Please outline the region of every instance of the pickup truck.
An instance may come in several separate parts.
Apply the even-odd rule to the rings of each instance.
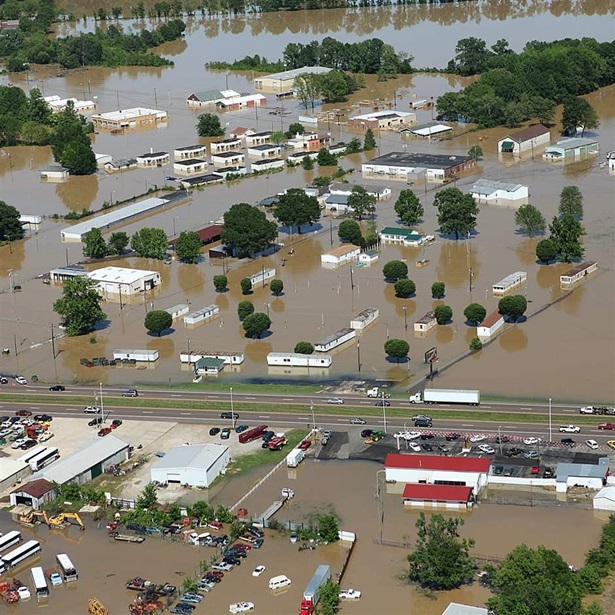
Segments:
[[[559,432],[564,433],[580,433],[580,427],[572,425],[569,425],[565,426],[560,426],[559,428]]]
[[[598,429],[603,430],[615,430],[615,423],[605,422],[607,423],[601,423],[598,425]]]

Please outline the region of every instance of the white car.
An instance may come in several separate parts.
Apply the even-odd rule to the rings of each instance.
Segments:
[[[345,600],[356,600],[361,598],[361,591],[352,589],[348,589],[346,590],[342,590],[339,595],[340,599]]]
[[[50,439],[54,436],[54,432],[46,431],[48,432],[43,432],[40,436],[39,435],[38,442],[44,442]]]
[[[250,602],[238,602],[240,603],[231,604],[229,607],[229,612],[235,614],[248,612],[254,609],[254,604]]]
[[[593,450],[598,449],[599,445],[598,444],[595,440],[591,439],[587,440],[586,439],[585,443],[587,446]]]
[[[28,383],[27,379],[25,377],[21,376],[17,376],[15,379],[18,384],[23,385],[27,385]]]
[[[472,443],[477,443],[483,441],[487,439],[487,435],[477,434],[470,437],[469,440]]]
[[[29,589],[25,586],[19,586],[17,590],[18,595],[20,600],[23,601],[28,600],[31,598],[31,594]]]
[[[20,438],[16,440],[15,440],[12,445],[11,448],[13,449],[17,449],[27,440],[24,438]]]
[[[96,414],[100,413],[100,408],[99,408],[95,406],[86,406],[83,412],[85,413]]]
[[[586,406],[579,409],[580,414],[594,414],[595,412],[595,410],[593,406]]]
[[[342,405],[344,404],[344,400],[341,398],[330,398],[329,400],[328,398],[326,404]]]
[[[419,453],[421,452],[421,447],[416,442],[412,442],[409,444],[409,448],[413,451]]]
[[[0,437],[5,437],[11,434],[12,432],[13,431],[9,428],[5,429],[4,428],[1,432],[0,430]]]
[[[229,572],[233,570],[234,566],[233,565],[229,563],[225,563],[221,562],[222,563],[217,563],[212,565],[211,568],[214,570],[225,572]]]
[[[266,567],[263,565],[258,565],[253,571],[251,576],[258,577],[266,570]]]
[[[486,454],[493,454],[495,453],[495,449],[491,446],[487,444],[481,444],[483,445],[479,445],[478,449],[482,452]]]
[[[420,438],[422,434],[420,434],[422,433],[417,431],[413,431],[411,432],[403,432],[402,435],[404,439],[409,440],[415,440]]]
[[[523,440],[524,445],[536,445],[540,443],[541,443],[541,439],[536,437],[528,437]]]
[[[62,585],[63,581],[61,576],[57,572],[53,571],[49,576],[50,581],[52,585],[53,586],[57,586]]]
[[[580,427],[572,425],[569,425],[565,426],[560,426],[559,428],[559,432],[564,433],[580,433]]]

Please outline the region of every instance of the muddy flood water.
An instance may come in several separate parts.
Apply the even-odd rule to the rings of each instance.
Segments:
[[[369,267],[326,270],[320,266],[320,253],[337,245],[337,219],[326,217],[299,237],[281,228],[278,241],[285,246],[275,256],[259,260],[219,262],[206,257],[197,266],[129,258],[111,260],[105,264],[160,270],[162,287],[130,304],[104,303],[108,320],[93,336],[56,340],[54,360],[50,327],[59,323],[51,308],[62,287],[44,286],[38,277],[54,267],[83,260],[80,242],[61,243],[60,232],[67,224],[49,219],[52,214],[101,208],[103,202],[126,199],[166,183],[173,166],[73,178],[58,184],[39,181],[39,169],[53,162],[49,148],[5,148],[0,156],[0,197],[26,213],[46,216],[37,232],[0,250],[0,345],[11,353],[0,358],[0,371],[51,380],[112,383],[173,383],[190,381],[192,373],[180,365],[179,352],[189,349],[245,352],[243,366],[223,371],[219,380],[338,380],[342,378],[384,379],[410,386],[428,372],[422,361],[425,350],[437,345],[441,367],[465,351],[476,329],[465,324],[462,310],[471,302],[483,303],[489,313],[498,307],[490,286],[514,271],[527,271],[527,286],[519,290],[529,301],[528,316],[562,297],[558,277],[570,267],[565,264],[542,266],[535,262],[535,239],[516,233],[513,209],[481,204],[476,233],[468,240],[452,241],[438,236],[433,184],[412,186],[426,208],[420,231],[437,235],[436,243],[424,249],[384,246],[377,263]],[[612,37],[611,2],[570,3],[549,11],[541,4],[483,2],[452,6],[350,11],[314,11],[246,18],[190,20],[186,38],[160,49],[177,64],[167,69],[93,69],[63,73],[42,66],[9,79],[24,88],[39,87],[47,95],[97,97],[98,112],[141,105],[168,110],[168,126],[113,135],[103,132],[94,136],[94,150],[119,158],[211,141],[197,138],[194,126],[200,110],[187,109],[185,99],[192,91],[229,87],[241,92],[253,91],[251,75],[208,72],[201,66],[211,58],[233,59],[239,50],[277,58],[286,44],[331,33],[348,42],[371,34],[415,55],[417,65],[443,65],[454,55],[454,42],[463,36],[479,36],[491,43],[505,35],[516,50],[529,40],[551,36],[593,36],[602,41]],[[615,141],[614,87],[590,95],[602,124],[592,136],[600,142],[601,157],[566,165],[544,162],[539,155],[500,159],[496,153],[496,141],[510,132],[505,128],[468,134],[463,126],[456,126],[454,139],[441,142],[409,139],[382,131],[376,152],[342,158],[341,167],[357,170],[346,177],[351,182],[361,182],[360,163],[372,156],[397,150],[465,155],[470,146],[480,142],[485,154],[476,173],[461,177],[455,185],[465,191],[480,177],[530,185],[530,200],[550,221],[557,212],[558,196],[564,184],[578,185],[585,198],[585,258],[598,261],[599,273],[547,310],[502,332],[488,347],[439,375],[439,386],[478,389],[490,393],[609,403],[615,400],[615,340],[614,216],[615,177],[600,163]],[[163,228],[168,235],[202,228],[219,219],[234,202],[255,202],[290,187],[300,187],[332,169],[295,169],[193,191],[190,201],[113,229],[133,233],[145,225]],[[327,370],[280,372],[267,367],[265,359],[270,351],[291,351],[298,340],[316,341],[348,325],[350,318],[369,307],[379,308],[380,318],[360,336],[360,349],[353,341],[333,351],[333,366]],[[413,97],[428,99],[467,83],[453,76],[418,74],[380,83],[371,77],[351,101],[337,107],[342,118],[359,109],[360,100],[383,98],[404,110]],[[274,298],[267,288],[255,288],[249,299],[272,319],[271,333],[259,340],[246,340],[236,314],[240,278],[272,266],[285,285],[284,295]],[[261,109],[224,113],[222,123],[226,128],[285,129],[303,112],[295,100],[276,101],[271,95]],[[177,321],[173,331],[159,338],[147,336],[142,320],[149,309],[162,309],[185,302],[194,310],[216,303],[221,316],[194,329]],[[161,358],[149,368],[82,368],[79,358],[110,357],[115,348],[158,349]],[[431,299],[430,285],[437,280],[447,283],[445,302],[453,308],[453,321],[423,339],[414,337],[413,323],[440,302]],[[393,258],[406,259],[418,294],[407,300],[395,298],[393,288],[382,280],[381,265]],[[385,340],[394,337],[409,339],[411,363],[388,363],[382,349]],[[377,228],[398,224],[393,206],[403,183],[388,181],[393,197],[377,204]],[[341,142],[361,135],[330,119],[317,127]],[[216,295],[211,278],[229,267],[230,292]],[[420,45],[414,34],[446,41],[446,45]],[[418,123],[432,120],[432,111],[417,111]],[[430,264],[418,270],[415,261],[427,258]],[[23,288],[18,294],[8,292],[15,283]],[[72,26],[62,25],[59,34],[71,32]],[[554,126],[551,141],[560,138]],[[552,358],[566,356],[565,364]],[[285,112],[271,115],[278,106]],[[258,41],[258,49],[245,40]]]
[[[342,604],[341,613],[367,615],[386,614],[440,615],[450,601],[482,606],[489,595],[488,591],[476,583],[452,592],[444,592],[428,599],[401,580],[408,549],[376,544],[374,540],[414,543],[417,512],[405,511],[399,495],[382,493],[382,502],[375,498],[376,473],[381,466],[370,462],[306,462],[296,470],[280,469],[244,503],[250,514],[262,512],[279,495],[281,487],[291,487],[295,492],[295,498],[276,515],[276,519],[302,522],[315,512],[335,511],[341,518],[341,528],[357,533],[357,541],[341,586],[363,590],[363,597],[358,603]],[[53,589],[48,604],[39,608],[34,601],[22,604],[15,612],[24,613],[46,612],[55,615],[70,615],[82,613],[89,597],[97,596],[111,613],[123,613],[135,594],[124,589],[125,580],[138,575],[155,581],[181,585],[184,576],[197,574],[200,560],[210,561],[213,550],[149,538],[141,545],[118,543],[109,539],[104,528],[86,520],[87,530],[80,533],[75,527],[63,532],[52,532],[40,526],[34,530],[23,529],[24,539],[32,535],[43,543],[40,564],[45,568],[54,566],[55,553],[66,552],[77,568],[80,578],[74,587]],[[318,564],[330,564],[334,573],[339,572],[347,550],[339,544],[301,552],[283,535],[269,533],[263,547],[254,551],[209,594],[195,612],[222,615],[233,601],[246,600],[254,602],[258,613],[273,615],[296,612],[303,591]],[[563,507],[533,508],[518,506],[481,505],[466,516],[463,534],[476,539],[475,555],[500,558],[520,542],[534,547],[541,544],[557,549],[570,565],[582,564],[584,552],[598,541],[602,521],[590,511]],[[214,503],[233,504],[258,478],[259,470],[234,480],[215,498]],[[267,587],[268,578],[285,573],[293,582],[284,594],[273,596]],[[15,575],[29,583],[29,567],[39,563],[30,560],[15,571]],[[0,518],[0,530],[4,532],[15,528],[6,515]],[[266,565],[266,572],[259,578],[251,577],[251,571],[259,564]]]

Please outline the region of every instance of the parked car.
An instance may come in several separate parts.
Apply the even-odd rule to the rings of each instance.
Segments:
[[[344,590],[340,591],[339,595],[340,599],[347,600],[351,600],[360,599],[361,597],[361,591],[352,589],[346,589],[348,590]]]
[[[235,544],[233,547],[233,549],[243,551],[249,551],[253,548],[250,545],[246,544]]]
[[[366,424],[366,420],[365,420],[361,418],[352,418],[350,421],[351,424],[355,424],[362,425]]]
[[[475,434],[468,439],[472,443],[476,443],[481,442],[487,439],[487,436],[483,434]]]
[[[207,523],[207,527],[216,531],[220,531],[223,527],[223,524],[219,522],[214,520]]]
[[[99,408],[95,406],[86,406],[83,411],[84,413],[97,414],[101,412],[100,408]]]
[[[555,474],[553,468],[549,467],[545,467],[543,471],[543,478],[552,478]]]
[[[38,443],[37,440],[31,439],[27,439],[21,444],[20,449],[23,450],[27,450],[33,447]],[[41,442],[46,441],[41,438]]]
[[[16,411],[15,415],[19,417],[24,417],[33,415],[32,414],[32,412],[28,410],[23,409],[21,410]]]
[[[259,565],[253,570],[252,575],[252,576],[257,577],[261,575],[266,569],[267,568],[263,565]]]
[[[482,452],[486,454],[493,454],[497,451],[491,446],[487,444],[483,444],[478,446],[478,449]]]
[[[374,430],[368,429],[363,429],[360,434],[362,438],[368,438],[372,435],[373,431]]]
[[[440,452],[446,454],[450,452],[450,449],[443,445],[436,445],[436,449]]]
[[[432,439],[436,437],[435,434],[427,432],[426,433],[422,433],[420,437],[421,440],[425,440]]]
[[[262,538],[257,538],[252,544],[253,548],[256,549],[260,549],[264,543],[264,539]]]
[[[264,538],[264,533],[261,529],[254,526],[249,526],[247,529],[248,532],[259,538]]]
[[[607,442],[607,446],[608,446],[613,449],[615,449],[615,440],[610,440],[608,441]]]
[[[238,434],[243,432],[250,428],[249,427],[248,425],[238,425],[235,430]]]
[[[97,426],[101,424],[102,424],[103,420],[102,417],[96,417],[88,422],[88,426]]]
[[[194,594],[184,594],[184,595],[180,597],[180,601],[196,604],[198,604],[202,601],[201,597]]]
[[[103,437],[111,433],[112,431],[112,429],[108,427],[107,427],[99,430],[97,435],[100,437]]]
[[[408,445],[411,450],[418,453],[419,452],[421,452],[421,446],[415,442],[410,442],[410,444]]]
[[[15,440],[11,446],[12,449],[17,449],[21,447],[26,441],[26,439],[24,438],[19,438]]]
[[[568,437],[566,438],[562,438],[560,441],[561,444],[568,446],[573,447],[576,445],[576,441],[573,439]]]
[[[392,404],[389,401],[380,399],[374,405],[377,407],[388,407]]]
[[[8,384],[8,378],[7,378],[3,376],[1,377],[0,378],[0,384]]]
[[[536,445],[540,443],[541,443],[541,439],[537,437],[528,437],[523,440],[524,445]]]
[[[494,468],[494,474],[497,475],[502,475],[504,468],[503,466],[499,465]]]
[[[50,387],[49,386],[49,391],[66,391],[65,386],[58,384]]]
[[[595,450],[599,448],[599,447],[598,443],[594,440],[592,439],[590,439],[585,441],[586,447],[587,445],[590,449]]]
[[[120,419],[114,419],[111,424],[110,427],[113,429],[115,429],[123,424],[123,421]]]
[[[241,565],[241,561],[238,557],[234,557],[230,556],[223,559],[223,563],[227,563],[232,565],[235,566],[239,566]]]
[[[523,457],[527,459],[538,459],[540,456],[540,452],[536,450],[531,450],[523,453]]]
[[[230,438],[230,434],[231,432],[229,428],[223,428],[221,432],[220,433],[220,439],[225,440]]]
[[[217,427],[212,427],[209,431],[209,435],[211,436],[215,436],[220,433],[221,429]]]
[[[498,436],[495,438],[495,442],[498,444],[502,444],[510,442],[510,437],[509,437],[505,435],[503,436]]]
[[[506,468],[503,475],[507,477],[508,477],[512,476],[514,472],[514,468],[510,467],[508,468]]]
[[[539,474],[540,472],[540,468],[539,466],[535,466],[531,468],[531,475],[533,475],[534,476]]]
[[[128,389],[122,393],[122,397],[138,397],[139,394],[137,390],[135,389]]]
[[[460,438],[461,436],[461,434],[456,432],[454,432],[446,434],[445,439],[448,441],[454,441]]]
[[[222,581],[222,577],[215,576],[215,575],[211,573],[207,573],[203,578],[204,581],[213,585],[214,585],[221,582]]]
[[[311,440],[307,439],[305,440],[303,440],[298,446],[299,449],[302,450],[307,450],[311,445]]]
[[[251,602],[241,602],[237,603],[229,605],[229,612],[233,614],[245,613],[250,611],[254,609],[254,604]]]
[[[239,417],[239,413],[223,412],[219,415],[221,419],[238,419]]]
[[[225,572],[229,572],[233,570],[234,566],[231,564],[224,562],[220,562],[212,565],[211,567],[213,570],[217,570]]]
[[[344,399],[340,398],[329,398],[331,399],[327,399],[327,404],[331,404],[340,405],[344,404]]]
[[[422,444],[421,447],[424,451],[429,452],[433,452],[434,449],[433,448],[430,444],[426,443],[424,444]]]
[[[45,414],[38,414],[34,416],[34,420],[40,422],[50,422],[54,419],[51,415]],[[0,416],[0,420],[4,419]]]

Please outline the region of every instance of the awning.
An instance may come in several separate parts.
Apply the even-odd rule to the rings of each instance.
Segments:
[[[514,147],[514,143],[511,141],[504,141],[502,144],[502,150],[512,150]]]

